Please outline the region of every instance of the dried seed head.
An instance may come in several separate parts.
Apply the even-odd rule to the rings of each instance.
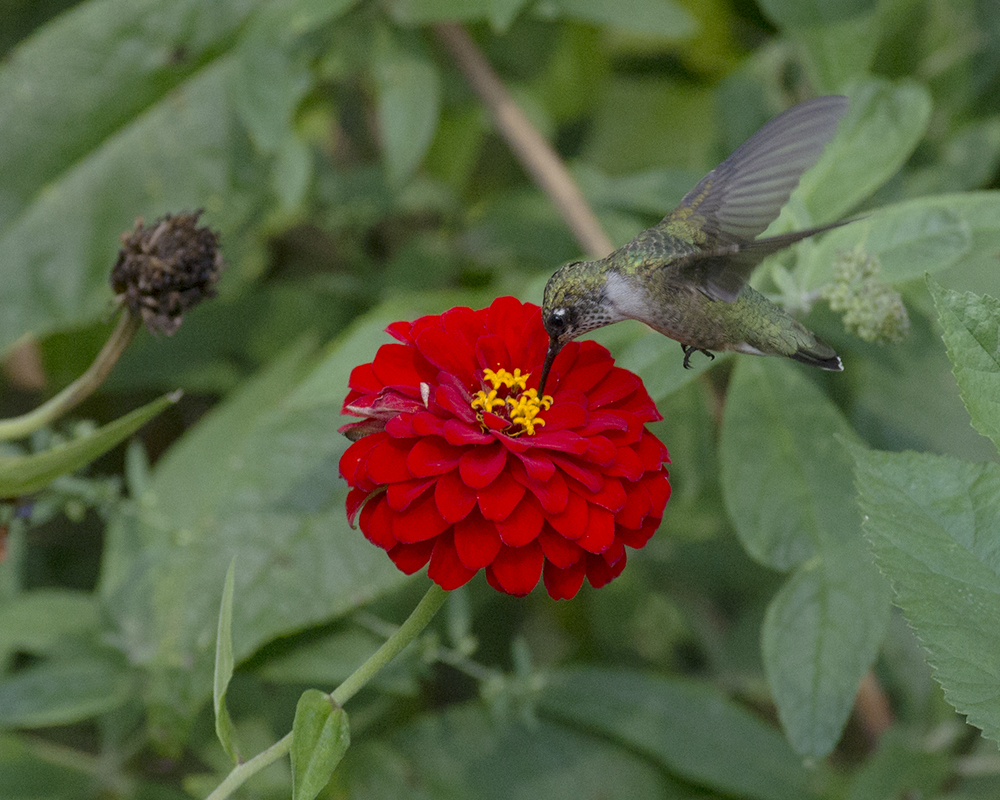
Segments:
[[[111,275],[111,284],[119,302],[127,306],[133,314],[140,315],[149,330],[171,335],[180,327],[184,313],[202,300],[216,296],[215,286],[225,265],[218,247],[218,235],[207,227],[197,228],[200,210],[191,214],[167,215],[147,228],[139,217],[133,230],[122,234],[122,247]]]

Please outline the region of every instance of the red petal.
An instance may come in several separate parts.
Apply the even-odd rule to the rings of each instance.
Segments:
[[[654,471],[660,469],[664,461],[670,462],[666,448],[654,434],[645,431],[637,443],[636,449],[646,471]]]
[[[387,490],[387,497],[389,505],[394,511],[404,511],[422,494],[434,483],[434,479],[416,479],[414,480],[390,484]]]
[[[599,490],[586,498],[589,502],[602,507],[612,512],[617,512],[623,508],[626,502],[626,493],[619,479],[610,477],[605,477]]]
[[[391,437],[396,439],[413,438],[417,435],[413,427],[413,414],[401,413],[384,422],[384,429]]]
[[[451,535],[446,534],[437,538],[430,558],[430,563],[427,576],[445,590],[453,590],[465,584],[474,576],[477,570],[467,568],[460,560]]]
[[[392,532],[393,515],[384,495],[369,501],[362,509],[359,522],[360,528],[367,539],[378,547],[388,550],[395,546],[398,541]]]
[[[485,567],[493,561],[501,547],[501,541],[495,525],[486,521],[478,514],[471,514],[464,520],[454,526],[454,545],[457,555],[464,567],[474,571]]]
[[[349,388],[361,394],[376,393],[383,388],[384,384],[377,379],[374,374],[371,363],[356,366],[352,371],[348,381]],[[347,403],[345,400],[345,407]]]
[[[582,560],[576,564],[564,569],[557,568],[550,562],[545,564],[543,574],[545,587],[551,598],[555,600],[566,599],[572,599],[578,592],[582,585],[586,572],[586,567]]]
[[[450,385],[437,386],[434,395],[434,403],[453,417],[469,424],[476,424],[476,415],[471,406],[472,398]]]
[[[619,560],[625,558],[625,550],[624,546],[621,542],[616,540],[610,547],[603,551],[600,555],[609,565],[613,565],[617,564]]]
[[[538,541],[547,560],[557,567],[563,569],[577,563],[585,553],[577,544],[554,532],[550,527],[545,526],[539,536]]]
[[[370,452],[365,467],[368,476],[378,484],[385,484],[409,480],[416,476],[407,468],[407,459],[413,447],[413,442],[408,440],[396,440],[388,437],[382,441]]]
[[[615,540],[615,519],[611,512],[596,506],[590,506],[587,528],[577,542],[584,549],[592,553],[601,553],[609,548]]]
[[[468,485],[475,488],[483,488],[491,483],[503,469],[506,462],[506,450],[495,441],[489,445],[470,448],[464,452],[459,462],[459,470],[462,480]]]
[[[374,488],[376,484],[368,478],[365,468],[366,463],[371,450],[383,441],[389,438],[387,434],[377,433],[359,440],[351,444],[344,453],[339,462],[339,470],[341,475],[351,486],[368,487]]]
[[[475,506],[477,502],[477,496],[476,491],[462,482],[456,470],[444,474],[438,479],[435,488],[435,501],[439,512],[448,522],[455,523],[465,518]]]
[[[443,427],[446,441],[450,444],[459,446],[476,445],[487,445],[496,440],[493,435],[483,432],[477,422],[473,423],[453,419],[446,421]]]
[[[487,335],[476,341],[476,355],[480,378],[483,370],[490,369],[495,372],[502,368],[513,371],[514,366],[504,340],[499,335]]]
[[[611,464],[617,455],[617,447],[610,439],[605,436],[593,436],[588,439],[589,445],[587,452],[583,456],[588,462],[604,466]]]
[[[581,342],[579,351],[570,371],[560,383],[559,390],[572,390],[579,391],[589,394],[590,390],[600,382],[613,369],[613,361],[609,353],[606,349],[594,342]]]
[[[660,518],[647,517],[640,529],[636,530],[631,529],[620,526],[616,526],[616,535],[619,541],[623,544],[636,549],[642,548],[656,531],[661,521]]]
[[[552,528],[567,539],[579,539],[587,529],[589,514],[589,506],[587,501],[575,492],[569,491],[565,510],[561,513],[548,515],[548,521]]]
[[[587,451],[589,445],[588,440],[571,431],[566,430],[549,433],[542,427],[542,432],[533,437],[533,445],[537,448],[560,451],[576,455],[580,455]]]
[[[630,447],[618,447],[615,462],[604,471],[606,475],[618,477],[623,477],[630,481],[636,481],[642,476],[645,471],[641,461],[636,453]]]
[[[636,529],[640,528],[645,518],[651,511],[651,502],[649,493],[644,484],[640,483],[627,487],[627,497],[625,506],[615,515],[617,522],[627,528]],[[659,513],[662,514],[662,507]]]
[[[406,458],[407,466],[414,477],[424,477],[441,474],[452,470],[457,467],[463,452],[461,449],[448,444],[438,437],[430,437],[417,440],[412,446],[410,451]]]
[[[544,516],[538,502],[531,495],[524,497],[507,518],[496,525],[501,540],[506,544],[513,547],[523,546],[537,537],[542,529]]]
[[[603,485],[603,476],[596,470],[583,465],[571,459],[566,458],[553,454],[552,459],[556,466],[560,469],[568,476],[578,481],[586,487],[588,491],[595,492]]]
[[[477,370],[477,366],[474,353],[468,344],[445,331],[437,328],[431,328],[421,331],[416,338],[416,343],[419,350],[430,363],[439,369],[461,377],[466,380],[470,380]]]
[[[606,561],[600,556],[588,556],[586,570],[588,580],[594,588],[600,588],[622,573],[627,560],[624,556],[613,565],[608,565]]]
[[[545,422],[545,431],[549,433],[560,430],[582,428],[588,422],[588,413],[585,405],[566,401],[561,394],[559,402],[554,404],[549,410],[540,412],[540,416]]]
[[[411,334],[413,323],[408,321],[398,321],[390,324],[385,330],[389,335],[401,342],[408,343],[414,341]]]
[[[537,585],[544,561],[544,557],[541,548],[535,541],[523,547],[514,548],[502,546],[494,560],[487,568],[487,574],[492,576],[504,592],[516,596],[525,596]]]
[[[412,425],[414,432],[419,436],[442,435],[445,421],[430,412],[424,411],[412,415]]]
[[[561,473],[557,472],[547,481],[536,481],[525,475],[521,476],[516,471],[512,471],[512,475],[530,491],[534,494],[547,514],[559,514],[566,508],[569,492],[566,482]]]
[[[592,408],[598,408],[612,404],[627,397],[637,390],[642,388],[642,384],[637,375],[618,367],[614,367],[602,381],[587,392]]]
[[[414,543],[432,538],[440,534],[450,526],[449,522],[443,518],[437,510],[433,495],[427,494],[412,505],[404,512],[395,514],[392,521],[392,534],[400,543]]]
[[[667,477],[667,473],[665,469],[660,473],[655,475],[651,478],[644,479],[643,483],[650,497],[650,513],[656,516],[662,516],[663,510],[671,494],[671,487]]]
[[[412,574],[423,567],[429,560],[435,544],[435,539],[413,544],[406,544],[400,543],[388,551],[388,555],[399,569],[406,574]]]
[[[628,430],[628,425],[621,413],[616,410],[593,409],[589,412],[587,424],[582,430],[578,431],[582,436],[590,437],[609,430],[624,431]]]
[[[390,343],[381,346],[378,350],[372,365],[374,376],[384,386],[401,385],[417,386],[422,379],[419,366],[423,366],[426,372],[426,363],[411,345]]]
[[[496,522],[506,519],[520,502],[525,493],[525,487],[505,473],[501,473],[490,485],[478,491],[478,501],[481,512],[486,519]]]
[[[357,516],[365,502],[371,493],[368,491],[358,488],[352,488],[349,493],[346,500],[346,511],[349,524],[352,528],[356,527]]]
[[[555,471],[555,467],[550,457],[543,452],[527,450],[528,451],[518,453],[518,457],[524,466],[528,475],[536,480],[543,481],[548,480]]]

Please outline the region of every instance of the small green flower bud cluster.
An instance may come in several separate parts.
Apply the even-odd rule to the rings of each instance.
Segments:
[[[829,301],[832,310],[841,314],[845,327],[865,341],[876,341],[882,343],[893,343],[903,341],[909,329],[909,318],[900,294],[887,284],[880,281],[877,276],[881,266],[877,257],[869,255],[858,248],[852,251],[840,251],[834,265],[834,280],[823,288],[821,295]]]

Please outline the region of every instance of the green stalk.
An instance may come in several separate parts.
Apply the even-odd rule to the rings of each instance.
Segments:
[[[21,416],[0,421],[0,441],[6,441],[25,437],[56,420],[85,399],[103,382],[142,324],[141,318],[132,314],[126,309],[119,320],[118,324],[90,367],[75,381],[58,394],[37,408]]]
[[[337,706],[341,706],[367,684],[376,673],[389,663],[411,642],[423,631],[447,598],[448,593],[433,582],[427,592],[407,619],[386,641],[383,645],[338,687],[331,693],[331,699]],[[228,797],[249,778],[281,757],[289,753],[292,745],[293,733],[288,733],[282,739],[250,760],[235,767],[217,788],[205,800],[222,800]]]

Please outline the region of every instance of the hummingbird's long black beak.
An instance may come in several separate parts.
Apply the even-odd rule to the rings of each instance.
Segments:
[[[539,397],[544,396],[544,390],[548,375],[555,358],[564,345],[554,337],[550,337],[550,341],[546,356],[543,365],[538,390]]]

